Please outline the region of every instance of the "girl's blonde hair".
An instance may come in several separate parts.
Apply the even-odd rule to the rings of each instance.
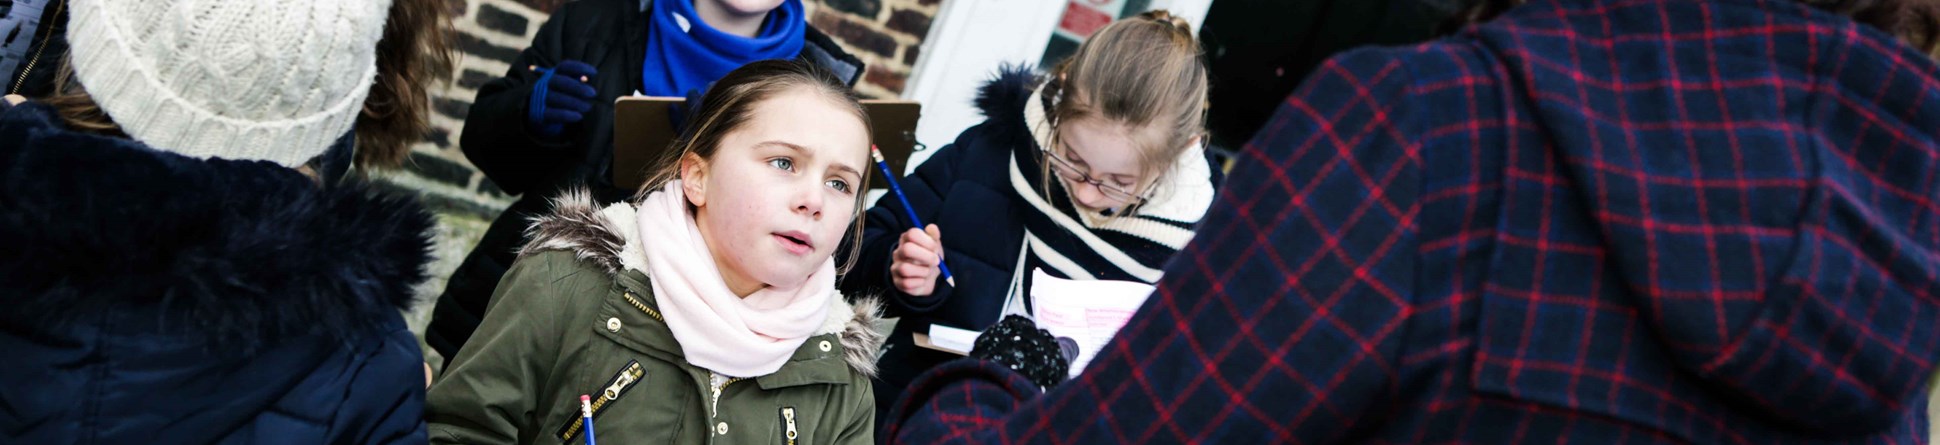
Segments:
[[[1193,138],[1203,136],[1209,87],[1208,70],[1203,62],[1201,48],[1193,36],[1190,24],[1164,10],[1154,10],[1108,24],[1084,41],[1073,55],[1058,64],[1051,72],[1052,78],[1044,92],[1053,104],[1047,114],[1051,125],[1087,119],[1100,119],[1138,129],[1157,124],[1156,131],[1139,131],[1130,135],[1142,163],[1141,182],[1134,191],[1145,195],[1161,173],[1170,168]],[[1050,162],[1041,165],[1049,191]],[[1136,202],[1117,215],[1131,214]],[[1054,144],[1062,137],[1053,132]]]
[[[735,69],[713,84],[702,97],[701,104],[687,116],[681,133],[654,163],[648,179],[635,194],[636,201],[680,178],[680,161],[690,153],[704,160],[712,160],[726,137],[746,124],[753,115],[757,104],[796,88],[808,88],[848,111],[863,124],[866,134],[870,134],[870,121],[854,92],[830,73],[811,64],[786,60],[762,60]],[[851,215],[850,250],[847,261],[837,269],[845,274],[854,263],[862,232],[865,189],[870,180],[870,168],[864,167],[858,183],[854,184],[855,205]]]

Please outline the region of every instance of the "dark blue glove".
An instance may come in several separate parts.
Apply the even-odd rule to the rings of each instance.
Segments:
[[[565,125],[579,122],[590,108],[597,91],[588,84],[597,71],[594,67],[576,60],[565,60],[555,67],[531,67],[533,71],[540,73],[540,77],[534,82],[527,109],[527,128],[545,137],[555,137],[562,133]]]

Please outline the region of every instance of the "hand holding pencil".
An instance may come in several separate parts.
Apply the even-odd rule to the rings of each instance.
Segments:
[[[937,279],[942,275],[943,253],[940,230],[933,224],[920,229],[912,228],[903,233],[895,250],[892,254],[891,280],[899,291],[913,296],[926,296],[934,292]]]
[[[921,228],[911,228],[903,234],[892,256],[891,279],[898,290],[909,295],[926,296],[934,292],[936,281],[939,277],[954,287],[954,278],[944,263],[940,229],[934,225],[924,225],[911,206],[903,192],[896,177],[885,161],[879,150],[872,146],[871,153],[876,164],[890,186],[892,194],[897,197],[912,224]]]

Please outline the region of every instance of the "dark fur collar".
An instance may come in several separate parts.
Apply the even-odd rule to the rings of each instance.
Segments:
[[[1028,105],[1029,99],[1042,80],[1028,66],[1006,65],[979,89],[975,104],[986,119],[985,127],[1003,141],[1012,141],[1011,145],[1023,144],[1022,147],[1036,147],[1025,119],[1024,107]]]
[[[207,335],[221,345],[250,349],[283,336],[320,333],[345,338],[395,321],[397,311],[411,307],[414,285],[424,280],[433,220],[409,199],[379,196],[357,183],[325,189],[295,171],[262,161],[199,160],[151,149],[135,141],[68,131],[47,106],[27,104],[0,112],[0,253],[0,294],[16,317],[58,328],[65,320],[110,308],[158,310],[165,325],[186,335]]]

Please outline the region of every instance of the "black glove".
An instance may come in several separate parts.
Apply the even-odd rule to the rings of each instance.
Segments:
[[[532,67],[531,69],[542,74],[534,83],[527,107],[527,124],[531,130],[547,137],[555,137],[562,133],[565,125],[579,122],[590,109],[597,92],[588,82],[597,72],[594,67],[576,60],[565,60],[556,67]]]
[[[987,329],[976,338],[970,357],[986,360],[1003,365],[1023,375],[1039,386],[1048,390],[1067,379],[1071,360],[1075,358],[1077,350],[1074,340],[1056,338],[1047,331],[1037,328],[1031,319],[1017,315],[1009,315]]]

